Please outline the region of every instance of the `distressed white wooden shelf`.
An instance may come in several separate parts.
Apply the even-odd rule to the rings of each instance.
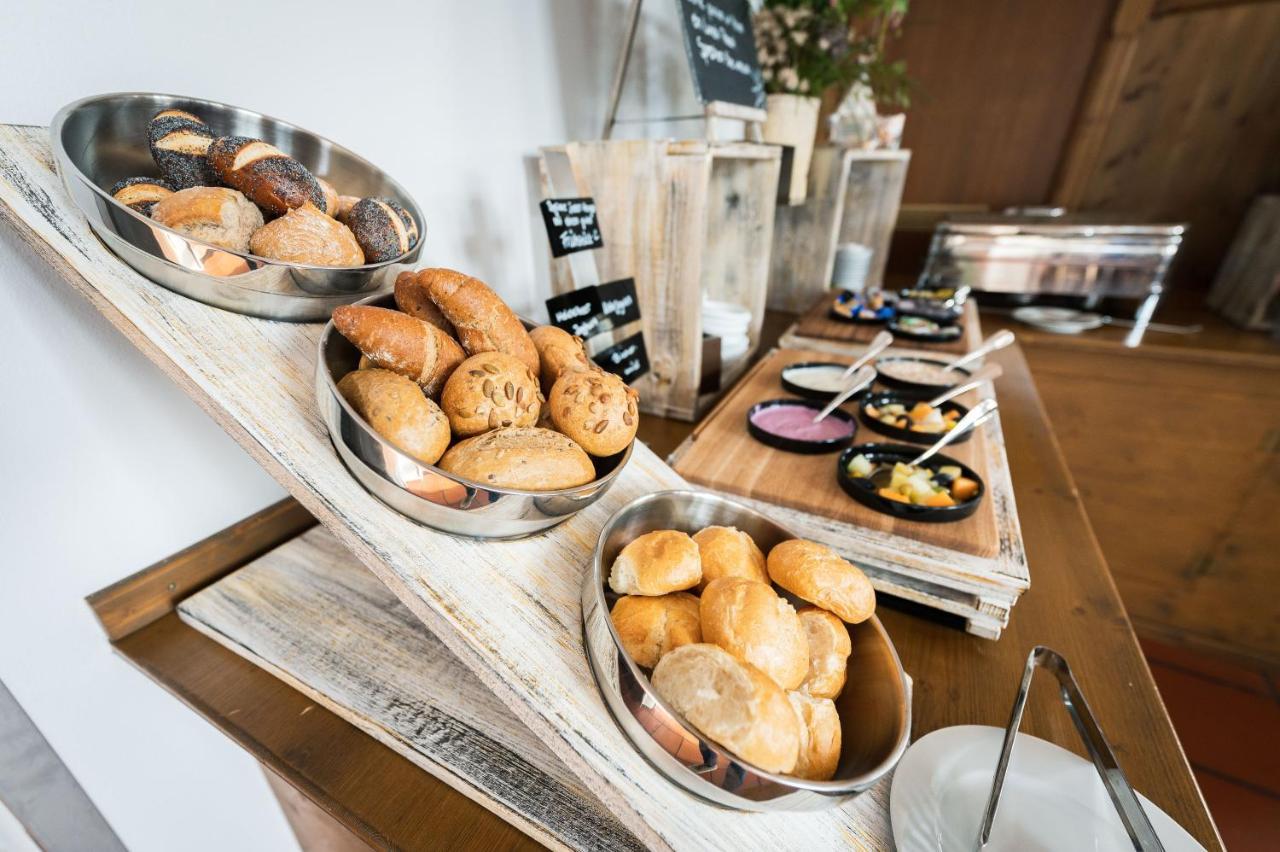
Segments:
[[[657,848],[812,849],[889,846],[885,783],[841,809],[808,814],[743,814],[700,803],[661,778],[628,744],[603,706],[583,655],[578,595],[580,577],[604,519],[636,496],[684,484],[648,447],[637,446],[631,462],[606,498],[550,533],[515,543],[479,543],[435,533],[403,518],[367,494],[342,467],[317,416],[311,381],[320,326],[270,322],[229,313],[193,302],[146,281],[117,260],[95,239],[54,173],[44,128],[0,126],[0,214],[63,276],[206,411],[382,581],[644,845]]]

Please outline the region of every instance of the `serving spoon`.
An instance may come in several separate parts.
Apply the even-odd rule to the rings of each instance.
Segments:
[[[932,408],[936,408],[946,402],[958,397],[963,394],[976,389],[983,383],[993,381],[1002,375],[1002,367],[998,364],[992,363],[985,366],[973,374],[969,382],[952,388],[938,395],[926,403]]]
[[[885,330],[881,330],[872,340],[863,356],[851,364],[841,375],[841,379],[847,379],[857,370],[867,364],[893,343],[893,335]]]
[[[864,366],[856,374],[852,383],[835,397],[820,413],[813,418],[812,423],[817,424],[828,416],[849,398],[872,383],[877,375],[875,368],[868,366]]]
[[[943,434],[936,442],[907,464],[910,467],[916,467],[928,460],[965,433],[979,426],[994,415],[998,408],[997,402],[993,399],[984,399],[957,422],[955,428]],[[894,466],[881,463],[868,478],[876,488],[888,487],[891,481]]]
[[[948,372],[980,358],[990,353],[1011,345],[1015,339],[1014,333],[1007,329],[1003,329],[993,334],[983,342],[980,346],[969,353],[951,362],[944,368],[944,372]]]

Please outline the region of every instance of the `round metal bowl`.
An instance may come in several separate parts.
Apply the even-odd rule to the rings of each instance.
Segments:
[[[657,529],[675,529],[693,533],[709,525],[731,525],[749,534],[764,551],[796,536],[754,510],[707,492],[668,491],[642,496],[616,512],[603,526],[582,590],[585,646],[590,666],[609,710],[626,737],[660,774],[695,796],[723,807],[756,811],[805,811],[836,807],[871,787],[895,766],[908,744],[911,720],[910,688],[892,642],[876,617],[848,628],[853,646],[847,685],[836,701],[842,724],[842,752],[836,775],[831,781],[812,781],[768,772],[746,763],[690,726],[655,693],[645,672],[625,652],[610,618],[610,605],[616,598],[606,584],[608,570],[623,547],[640,535]]]
[[[230,105],[194,98],[148,93],[118,93],[85,98],[60,109],[50,128],[52,154],[65,187],[93,230],[114,253],[144,277],[182,295],[224,309],[264,318],[291,321],[326,320],[333,308],[390,288],[401,268],[417,261],[427,231],[420,209],[405,190],[384,172],[341,146],[284,121]],[[349,268],[324,267],[287,263],[217,247],[171,230],[117,202],[107,191],[119,179],[159,172],[148,151],[147,124],[156,112],[170,107],[197,113],[217,134],[259,137],[291,155],[346,195],[388,197],[403,205],[418,222],[420,236],[413,249],[395,260]]]
[[[316,396],[321,416],[341,461],[364,488],[387,505],[423,525],[451,534],[482,539],[516,539],[532,535],[561,523],[601,498],[610,488],[631,457],[634,442],[622,452],[606,458],[593,458],[598,477],[590,483],[572,488],[539,492],[497,488],[460,477],[414,459],[372,430],[339,393],[336,382],[358,367],[360,352],[335,329],[331,320],[321,333],[316,370]],[[362,300],[359,304],[395,308],[391,295],[378,295]]]

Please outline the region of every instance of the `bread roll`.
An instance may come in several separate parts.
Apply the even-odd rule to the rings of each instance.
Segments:
[[[149,217],[156,203],[174,192],[171,186],[161,179],[145,177],[132,177],[121,180],[111,187],[110,192],[114,199],[145,216]]]
[[[157,113],[148,124],[148,138],[149,150],[167,184],[176,191],[198,186],[215,186],[218,182],[210,165],[207,154],[214,137],[213,132],[203,120],[187,111],[168,109]]]
[[[377,368],[353,371],[344,376],[337,386],[340,393],[373,430],[409,455],[426,464],[435,464],[449,446],[451,436],[448,421],[439,407],[425,396],[417,384],[400,374]]]
[[[459,341],[468,354],[490,351],[499,351],[519,358],[537,375],[540,369],[537,351],[519,319],[494,291],[478,279],[445,268],[427,268],[418,273],[418,282],[426,288],[432,300],[456,329]]]
[[[621,598],[615,603],[611,612],[611,618],[621,640],[624,649],[636,664],[646,668],[653,668],[663,656],[678,646],[702,642],[698,599],[689,593],[679,592],[660,596],[627,595]]]
[[[326,204],[321,186],[309,170],[298,161],[264,141],[247,137],[218,137],[208,148],[209,162],[214,172],[222,182],[242,192],[269,215],[278,216],[309,201],[319,209],[323,209]]]
[[[593,365],[587,356],[582,339],[554,326],[547,325],[535,328],[528,332],[540,359],[540,379],[543,392],[548,394],[557,379],[566,372],[588,371],[593,369]]]
[[[836,698],[844,688],[847,674],[847,662],[851,652],[851,640],[846,626],[838,617],[818,607],[808,606],[800,609],[797,613],[806,636],[809,652],[809,668],[798,691],[817,698]]]
[[[525,364],[512,356],[499,352],[484,352],[465,359],[452,373],[445,384],[441,397],[441,406],[448,418],[454,434],[460,437],[469,437],[495,428],[533,426],[537,423],[542,397],[534,374]]]
[[[785,693],[767,676],[754,667],[713,644],[688,644],[675,649],[662,657],[655,668],[651,682],[658,695],[693,727],[746,762],[766,771],[784,773],[793,771],[799,756],[800,732],[799,716]]]
[[[794,609],[767,584],[736,577],[723,577],[707,585],[700,598],[700,614],[704,641],[717,645],[751,663],[770,677],[784,690],[796,689],[804,680],[809,668],[809,652],[804,630]]]
[[[842,731],[837,709],[831,699],[817,698],[791,691],[788,696],[799,720],[800,739],[797,762],[790,775],[811,780],[830,780],[836,773],[840,758],[842,743]]]
[[[397,307],[403,312],[434,325],[452,337],[456,335],[456,331],[440,310],[430,298],[425,288],[418,283],[417,272],[406,270],[398,274],[394,287],[394,296]]]
[[[365,259],[350,229],[324,213],[308,201],[300,207],[293,209],[257,230],[250,239],[250,249],[255,255],[293,263],[329,267],[352,267],[364,265]]]
[[[407,211],[395,202],[387,199],[363,198],[352,206],[347,213],[345,222],[351,229],[370,263],[380,263],[393,260],[408,252],[417,241],[417,232]]]
[[[556,428],[576,441],[593,456],[604,457],[623,451],[634,440],[639,424],[637,403],[638,394],[615,375],[601,371],[566,372],[556,382],[547,398]]]
[[[626,545],[618,555],[610,569],[609,586],[617,594],[662,595],[695,587],[701,577],[701,567],[697,546],[688,534],[674,530],[658,530],[641,535]]]
[[[236,190],[220,187],[194,187],[176,192],[159,200],[152,209],[151,216],[154,221],[195,239],[238,252],[248,252],[251,235],[264,224],[260,210]]]
[[[491,486],[529,491],[545,491],[576,487],[595,479],[595,468],[587,454],[569,439],[559,433],[534,427],[511,427],[497,429],[462,441],[451,447],[439,461],[440,468],[479,483]]]
[[[739,577],[763,583],[769,583],[764,554],[749,535],[733,527],[709,526],[692,535],[698,545],[702,564],[703,576],[698,588],[699,592],[703,591],[709,583],[722,577]]]
[[[436,396],[456,367],[464,360],[465,355],[458,343],[434,326],[397,311],[371,306],[349,305],[336,308],[333,314],[335,328],[379,367],[397,372],[417,382],[428,396]]]
[[[339,195],[337,211],[335,218],[347,225],[350,210],[362,199],[355,196]]]
[[[832,612],[848,623],[852,624],[867,620],[875,611],[875,594],[870,582],[862,571],[841,557],[827,546],[813,542],[796,539],[777,544],[767,556],[767,568],[770,578],[780,586],[800,598]]]
[[[327,181],[320,177],[316,177],[316,181],[320,187],[325,203],[320,209],[327,215],[336,219],[339,211],[340,201],[340,197],[336,189]]]

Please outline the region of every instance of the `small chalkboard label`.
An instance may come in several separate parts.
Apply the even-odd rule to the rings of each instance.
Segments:
[[[648,372],[650,367],[642,331],[637,333],[595,355],[593,359],[596,364],[606,371],[616,374],[629,385]]]
[[[675,0],[679,11],[687,57],[690,65],[695,92],[702,103],[725,102],[763,110],[766,103],[763,78],[759,65],[752,27],[751,15],[747,0]]]
[[[640,310],[634,278],[625,278],[597,286],[598,298],[605,323],[610,328],[618,328],[640,319]]]
[[[601,326],[602,309],[597,287],[591,286],[568,292],[545,300],[551,324],[585,340],[604,330]]]
[[[546,199],[539,203],[550,242],[553,256],[558,258],[575,252],[604,246],[596,215],[596,204],[593,198]]]

